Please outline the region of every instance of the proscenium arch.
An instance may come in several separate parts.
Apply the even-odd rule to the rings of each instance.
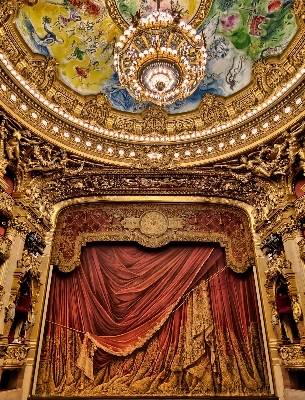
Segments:
[[[192,204],[198,204],[213,206],[225,205],[233,207],[244,213],[248,220],[248,224],[247,228],[251,237],[252,243],[254,250],[255,260],[253,264],[253,270],[255,281],[258,305],[259,306],[263,340],[266,357],[270,388],[271,394],[274,394],[273,376],[271,368],[269,350],[267,340],[266,324],[261,296],[262,287],[263,283],[259,281],[257,258],[260,254],[257,236],[254,229],[255,222],[251,213],[253,207],[243,202],[226,198],[199,196],[160,196],[153,195],[149,196],[92,196],[69,199],[58,203],[54,206],[53,223],[53,228],[48,234],[46,238],[46,242],[50,247],[52,253],[53,238],[56,237],[56,230],[59,213],[69,207],[77,205],[81,205],[97,203],[110,204],[122,203],[139,204],[139,203],[155,205],[162,204],[179,204],[186,208]],[[52,276],[53,264],[49,262],[47,285],[44,304],[44,311],[41,325],[39,341],[37,351],[37,362],[32,384],[32,395],[35,395],[43,337],[46,315],[46,311],[49,298],[49,292]],[[201,242],[212,242],[207,238],[202,238]]]

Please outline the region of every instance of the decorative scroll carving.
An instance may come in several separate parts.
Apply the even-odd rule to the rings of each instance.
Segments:
[[[142,134],[151,136],[166,135],[167,131],[168,114],[160,107],[153,105],[143,112],[142,117],[143,121],[142,126]]]
[[[215,95],[207,94],[203,98],[199,106],[199,112],[204,123],[207,128],[214,124],[220,121],[226,120],[230,117],[224,103],[218,100],[216,100]]]
[[[6,368],[10,367],[14,368],[21,367],[26,364],[26,358],[30,347],[24,345],[14,344],[10,344],[7,349],[5,354],[3,364],[5,369]]]
[[[305,348],[304,346],[296,345],[287,345],[279,347],[278,351],[283,365],[290,368],[290,369],[294,368],[297,369],[301,368],[305,368]]]
[[[145,204],[125,205],[121,204],[103,205],[93,204],[84,206],[76,206],[63,211],[59,216],[57,234],[54,240],[54,245],[51,258],[51,262],[63,271],[68,272],[74,269],[79,263],[81,247],[92,241],[111,241],[115,240],[136,241],[147,247],[160,247],[172,241],[188,241],[217,242],[226,248],[227,264],[236,271],[240,272],[254,264],[254,257],[252,247],[252,241],[247,227],[248,223],[246,215],[241,211],[232,207],[200,205],[191,205],[186,208],[181,205],[153,205]]]
[[[0,0],[0,28],[12,17],[14,16],[16,11],[23,5],[23,1],[21,0]]]
[[[105,94],[98,94],[91,100],[85,103],[81,113],[83,118],[84,119],[91,123],[95,122],[101,125],[105,125],[107,119],[110,113],[111,106]]]
[[[58,63],[56,59],[51,57],[47,57],[46,59],[40,60],[32,60],[29,64],[21,63],[19,70],[22,75],[28,80],[31,85],[37,88],[40,92],[44,94],[48,92],[52,87],[55,81],[58,70]]]

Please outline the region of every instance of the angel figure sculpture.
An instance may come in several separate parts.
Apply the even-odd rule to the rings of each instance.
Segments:
[[[245,155],[241,156],[240,161],[241,164],[237,166],[233,166],[227,165],[225,166],[232,170],[240,170],[245,169],[253,173],[253,174],[261,177],[270,178],[273,173],[273,169],[269,170],[267,170],[260,165],[261,163],[260,161],[252,159],[250,159],[246,156]]]

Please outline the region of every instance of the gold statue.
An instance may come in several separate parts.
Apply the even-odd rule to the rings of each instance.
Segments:
[[[16,158],[18,162],[19,161],[20,155],[20,150],[19,146],[21,138],[21,134],[20,131],[16,130],[13,133],[12,137],[7,141],[6,146],[6,152],[9,160]]]

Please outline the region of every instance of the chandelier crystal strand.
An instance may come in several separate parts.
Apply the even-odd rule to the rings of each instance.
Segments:
[[[206,61],[206,52],[203,35],[196,35],[196,30],[182,21],[165,12],[157,11],[146,17],[139,20],[135,28],[132,24],[116,44],[114,51],[114,66],[119,78],[120,84],[127,89],[134,98],[139,101],[149,101],[161,106],[165,106],[171,104],[177,100],[190,96],[199,85],[204,76]]]

